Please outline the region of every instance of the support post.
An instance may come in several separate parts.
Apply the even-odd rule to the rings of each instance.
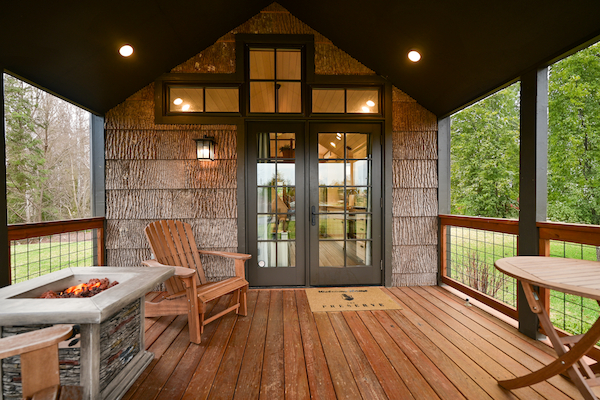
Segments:
[[[518,255],[531,256],[539,254],[539,231],[535,223],[546,220],[547,200],[547,151],[548,87],[548,68],[529,70],[521,76],[520,144],[519,235]],[[519,331],[532,338],[537,338],[539,321],[537,316],[530,309],[521,285],[518,285],[518,298],[517,305],[519,316]]]
[[[451,116],[438,120],[438,214],[451,214]],[[439,237],[440,237],[438,253],[439,255],[439,263],[438,284],[441,284],[441,277],[445,274],[449,274],[451,270],[451,266],[446,249],[450,249],[450,233],[445,226],[443,230],[440,225]]]
[[[92,114],[90,114],[90,159],[91,189],[91,208],[92,216],[97,217],[105,217],[105,158],[104,117]],[[96,242],[94,245],[94,256],[95,264],[100,266],[105,265],[106,256],[104,243],[105,235],[101,232],[97,232]],[[105,225],[104,231],[107,229]]]
[[[4,287],[10,285],[11,281],[10,260],[9,252],[10,250],[8,238],[7,200],[6,193],[6,137],[4,117],[5,113],[4,105],[5,101],[4,94],[4,79],[3,72],[0,81],[0,114],[2,117],[2,122],[0,125],[0,139],[1,143],[0,148],[0,227],[0,287]],[[0,67],[0,73],[4,70]]]

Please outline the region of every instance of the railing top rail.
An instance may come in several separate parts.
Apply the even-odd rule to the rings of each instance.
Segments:
[[[600,226],[596,225],[573,224],[569,223],[547,222],[539,222],[536,224],[539,229],[540,239],[556,240],[577,243],[595,246],[600,246]]]
[[[104,226],[105,217],[95,217],[91,218],[86,218],[61,221],[55,221],[36,223],[16,224],[8,226],[8,240],[19,240],[36,237],[46,236],[89,229],[102,229]]]
[[[449,225],[459,227],[478,229],[502,233],[513,234],[518,235],[518,229],[519,221],[514,219],[491,218],[483,217],[464,216],[456,215],[447,215],[441,214],[439,216],[441,225]]]

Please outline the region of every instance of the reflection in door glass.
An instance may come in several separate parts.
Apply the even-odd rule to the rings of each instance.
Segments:
[[[328,132],[318,134],[319,162],[318,166],[319,198],[319,266],[330,267],[370,266],[372,262],[372,208],[371,204],[372,176],[372,164],[370,135],[360,133]]]
[[[294,267],[296,263],[296,214],[295,157],[295,133],[270,133],[258,133],[257,138],[257,146],[258,150],[257,159],[257,212],[258,266],[266,268],[271,267]]]

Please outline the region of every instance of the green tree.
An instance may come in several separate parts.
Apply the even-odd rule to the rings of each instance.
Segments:
[[[600,42],[554,64],[550,69],[549,82],[548,184],[548,216],[550,220],[565,222],[594,224],[600,226]]]
[[[17,79],[8,75],[4,75],[6,144],[7,192],[8,218],[9,223],[31,222],[37,217],[33,206],[42,182],[45,178],[44,163],[42,144],[36,133],[37,126],[35,118],[39,98],[36,92],[32,87]]]
[[[507,218],[518,217],[519,169],[519,106],[520,84],[516,83],[469,107],[452,116],[451,123],[451,178],[452,214]]]

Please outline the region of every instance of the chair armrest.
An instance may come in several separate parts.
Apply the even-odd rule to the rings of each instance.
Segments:
[[[193,276],[197,272],[193,269],[187,268],[162,264],[156,260],[152,259],[153,260],[148,260],[142,261],[142,265],[149,267],[170,267],[175,268],[175,272],[174,276],[181,278],[189,278]]]
[[[235,265],[235,276],[245,279],[245,270],[244,266],[245,262],[251,258],[251,255],[247,254],[218,251],[198,250],[200,254],[220,256],[225,258],[234,259]]]
[[[212,255],[219,256],[232,259],[247,260],[251,259],[251,255],[247,254],[218,251],[198,250],[200,254]]]
[[[69,338],[72,332],[72,325],[55,325],[55,326],[34,331],[5,338],[0,339],[0,359],[22,354],[56,345],[60,342]]]

